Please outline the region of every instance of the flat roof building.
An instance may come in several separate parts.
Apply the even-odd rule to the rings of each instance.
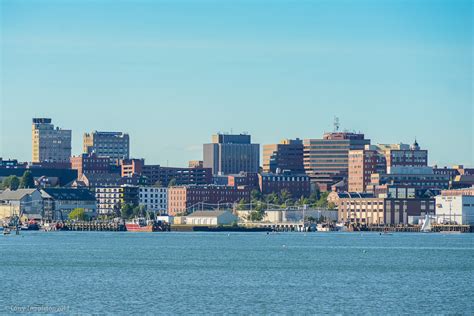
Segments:
[[[203,153],[204,157],[203,164],[205,168],[211,168],[214,175],[231,174],[237,174],[241,172],[250,172],[257,173],[259,170],[260,149],[259,144],[251,144],[251,135],[242,134],[236,135],[222,134],[212,135],[212,143],[206,144],[203,145]]]
[[[61,129],[58,127],[55,128],[50,118],[33,118],[32,123],[32,163],[47,162],[65,162],[69,163],[69,159],[71,155],[71,141],[72,131]]]
[[[324,134],[322,139],[304,139],[304,167],[306,172],[310,177],[312,181],[318,185],[321,191],[327,191],[330,186],[348,177],[348,158],[350,150],[362,150],[366,145],[370,144],[370,140],[364,138],[364,134],[360,134],[344,132],[336,132],[334,133],[328,133]]]
[[[302,140],[298,139],[293,140],[291,139],[284,139],[278,144],[263,145],[263,171],[267,173],[276,173],[277,170],[286,171],[298,174],[300,173],[304,173],[303,156],[304,148]]]
[[[95,131],[91,133],[84,133],[83,140],[83,152],[89,154],[94,153],[100,156],[104,156],[109,157],[113,161],[117,161],[121,159],[128,159],[130,154],[130,144],[129,135],[125,133],[121,132],[103,132]]]

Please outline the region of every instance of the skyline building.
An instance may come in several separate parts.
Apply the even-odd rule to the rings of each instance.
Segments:
[[[104,156],[109,157],[112,161],[115,160],[129,159],[130,153],[130,142],[128,133],[118,132],[105,132],[95,131],[91,133],[84,133],[83,138],[83,153],[90,154],[94,153],[98,156]]]
[[[282,172],[286,171],[297,174],[305,173],[303,162],[303,156],[304,150],[303,141],[298,138],[296,139],[283,139],[277,144],[269,144],[263,146],[263,171],[266,173],[276,173],[278,169]]]
[[[251,144],[251,136],[244,134],[217,134],[212,136],[212,143],[206,144],[203,145],[203,164],[204,168],[211,168],[214,175],[236,174],[243,172],[257,173],[259,171],[260,153],[260,144]]]
[[[72,131],[53,126],[51,118],[32,118],[32,163],[51,162],[55,162],[68,163],[71,155],[72,146],[71,145]]]
[[[350,150],[363,150],[366,145],[370,144],[370,139],[365,139],[364,134],[344,132],[333,132],[324,134],[322,139],[304,139],[304,167],[306,172],[311,179],[313,183],[316,183],[321,191],[328,191],[332,185],[342,180],[347,179],[348,173],[348,158]]]

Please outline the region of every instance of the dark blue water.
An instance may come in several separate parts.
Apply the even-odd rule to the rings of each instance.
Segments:
[[[19,236],[0,236],[0,314],[18,312],[60,312],[64,314],[157,314],[206,314],[210,313],[267,314],[322,314],[472,314],[474,310],[474,235],[412,234],[408,233],[383,236],[373,233],[293,233],[283,234],[247,233],[144,233],[26,232]]]

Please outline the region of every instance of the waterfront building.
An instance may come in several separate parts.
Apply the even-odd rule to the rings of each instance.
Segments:
[[[43,201],[40,190],[34,189],[21,189],[13,190],[7,189],[0,193],[0,219],[9,218],[13,216],[18,216],[22,214],[29,218],[42,218]]]
[[[325,133],[322,139],[304,139],[304,167],[306,172],[310,177],[312,182],[316,183],[321,191],[327,191],[334,184],[348,177],[348,155],[350,150],[362,150],[366,145],[370,144],[370,140],[364,138],[364,134],[360,134],[344,132]]]
[[[436,215],[439,221],[443,223],[451,223],[461,225],[469,225],[474,226],[474,187],[470,187],[472,188],[449,190],[445,190],[441,192],[441,195],[436,196]]]
[[[212,172],[210,168],[203,168],[197,167],[191,168],[169,167],[163,167],[159,165],[146,165],[144,159],[128,159],[121,162],[122,177],[129,177],[134,174],[145,176],[149,185],[160,184],[163,186],[167,186],[173,180],[176,185],[207,184],[212,183]]]
[[[70,159],[71,164],[71,168],[78,171],[78,176],[83,176],[81,175],[85,174],[108,173],[110,169],[109,165],[110,165],[110,157],[103,157],[99,156],[94,153],[89,154],[82,154],[78,156],[72,157]]]
[[[167,195],[168,189],[167,187],[147,186],[139,186],[139,205],[144,206],[147,210],[155,212],[166,213],[168,208],[168,200]]]
[[[328,200],[336,204],[338,211],[338,215],[339,221],[347,223],[362,225],[383,225],[418,224],[419,220],[429,214],[435,215],[435,200],[432,198],[408,198],[406,192],[397,196],[386,197],[376,196],[369,193],[347,192],[333,192],[328,196]]]
[[[134,205],[135,206],[139,205],[139,189],[137,186],[121,185],[122,186],[102,187],[96,187],[95,194],[97,202],[97,210],[99,215],[120,215],[121,207],[126,204]]]
[[[85,213],[91,218],[96,217],[97,213],[96,212],[97,208],[95,195],[87,189],[75,188],[46,188],[41,190],[44,207],[44,218],[54,220],[63,220],[68,219],[69,213],[78,208],[84,209]]]
[[[276,173],[277,170],[291,172],[291,173],[300,174],[305,172],[303,161],[304,146],[302,140],[298,139],[284,139],[278,144],[263,145],[263,172],[268,173]]]
[[[211,226],[226,225],[230,225],[238,221],[238,217],[230,212],[226,211],[196,211],[185,217],[185,221],[187,225],[196,225]]]
[[[208,185],[188,185],[186,186],[180,186],[170,187],[168,190],[168,211],[170,215],[175,215],[191,211],[218,208],[227,204],[231,204],[239,202],[241,200],[250,201],[250,190],[246,188],[226,186]]]
[[[101,156],[109,157],[113,161],[117,161],[123,159],[128,159],[130,154],[130,142],[129,135],[125,133],[121,132],[103,132],[95,131],[91,133],[84,133],[83,138],[83,152],[87,154],[95,153],[96,155]]]
[[[258,173],[259,169],[259,161],[260,155],[259,148],[259,144],[251,144],[251,135],[241,134],[237,135],[223,134],[218,134],[212,136],[212,143],[206,144],[203,145],[204,159],[203,164],[205,168],[211,168],[214,175],[224,174],[237,174],[241,172],[247,172]]]
[[[287,172],[289,173],[263,173],[258,175],[259,187],[261,192],[264,194],[276,193],[279,194],[283,191],[287,191],[291,197],[297,199],[301,197],[308,197],[311,193],[311,182],[309,177],[305,174],[294,174]]]
[[[55,128],[50,118],[33,118],[32,123],[32,162],[36,163],[41,162],[68,162],[71,155],[71,139],[72,131],[61,129],[58,127]]]

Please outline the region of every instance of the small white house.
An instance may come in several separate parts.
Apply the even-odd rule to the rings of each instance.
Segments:
[[[237,221],[238,217],[231,213],[227,211],[196,211],[190,215],[186,216],[186,225],[203,225],[210,226],[225,225],[229,225]]]

